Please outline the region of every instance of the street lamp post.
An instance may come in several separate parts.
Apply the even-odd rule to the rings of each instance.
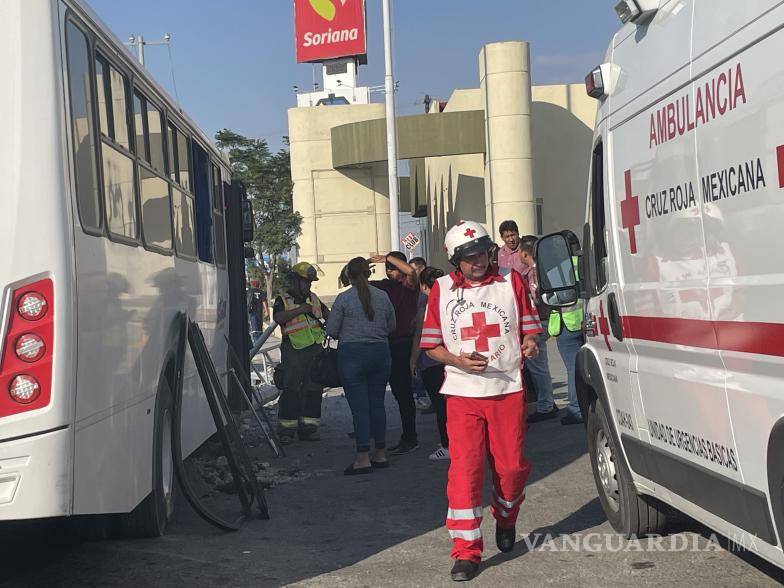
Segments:
[[[392,28],[390,10],[390,0],[383,0],[384,39],[385,51],[385,93],[387,140],[389,189],[390,213],[390,233],[392,250],[397,250],[400,246],[399,207],[398,179],[395,104],[395,89],[393,67],[392,44]]]
[[[135,46],[137,50],[137,56],[140,63],[143,67],[145,63],[144,47],[147,45],[169,45],[172,36],[168,33],[165,33],[163,39],[155,41],[148,41],[140,34],[137,36],[131,35],[126,45],[133,47]]]

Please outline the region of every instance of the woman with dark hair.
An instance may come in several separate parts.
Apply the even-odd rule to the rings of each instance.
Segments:
[[[338,295],[334,303],[327,325],[327,334],[339,341],[338,354],[338,367],[346,397],[352,412],[356,443],[356,455],[354,461],[344,471],[345,475],[368,474],[375,468],[383,468],[389,465],[386,455],[386,415],[384,403],[385,391],[391,368],[391,359],[388,337],[396,328],[395,312],[389,298],[383,291],[370,287],[368,280],[371,274],[368,261],[360,256],[349,261],[346,272],[352,288]],[[371,456],[370,438],[374,440],[374,449]]]
[[[421,378],[435,410],[441,445],[428,457],[433,461],[449,459],[449,442],[446,429],[446,398],[440,394],[440,389],[444,381],[444,366],[428,357],[427,354],[421,352],[419,345],[422,333],[422,328],[430,292],[433,285],[439,278],[445,276],[443,271],[433,267],[426,267],[420,274],[419,282],[421,291],[416,322],[416,331],[410,361],[410,368],[413,376],[418,374]]]

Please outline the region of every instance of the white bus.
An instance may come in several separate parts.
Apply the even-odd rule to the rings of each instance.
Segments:
[[[670,505],[784,568],[784,311],[780,303],[784,284],[784,130],[784,86],[777,57],[784,51],[784,2],[777,0],[623,0],[616,9],[626,24],[615,36],[602,63],[585,81],[589,94],[600,99],[594,134],[587,216],[582,241],[581,288],[585,302],[586,343],[577,358],[577,391],[587,426],[588,446],[600,499],[611,525],[626,535],[657,533],[664,529]],[[564,239],[550,236],[539,243],[544,279],[568,274],[572,266]]]
[[[200,323],[220,373],[226,368],[229,301],[224,204],[231,176],[227,161],[81,0],[2,0],[0,10],[0,177],[4,181],[0,203],[0,293],[0,521],[119,512],[132,534],[162,535],[173,508],[171,397],[175,314],[183,310]],[[188,357],[183,395],[183,451],[190,453],[215,430],[192,361]]]

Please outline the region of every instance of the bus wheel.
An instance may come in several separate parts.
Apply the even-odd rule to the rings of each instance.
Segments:
[[[609,522],[616,531],[627,537],[636,537],[662,533],[666,526],[666,518],[663,506],[654,498],[637,494],[631,475],[620,450],[619,443],[608,421],[603,403],[598,399],[593,401],[590,407],[587,422],[588,447],[594,477],[601,504]]]
[[[173,417],[173,399],[169,384],[165,379],[160,385],[155,409],[154,437],[152,463],[152,489],[149,495],[130,513],[122,517],[123,534],[129,537],[142,538],[159,537],[164,535],[167,527],[173,516],[175,496],[175,477],[172,453]]]

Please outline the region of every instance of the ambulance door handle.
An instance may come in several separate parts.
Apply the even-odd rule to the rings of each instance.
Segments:
[[[623,333],[622,322],[618,308],[617,299],[615,293],[608,293],[608,316],[610,327],[614,337],[619,341],[623,341]]]

